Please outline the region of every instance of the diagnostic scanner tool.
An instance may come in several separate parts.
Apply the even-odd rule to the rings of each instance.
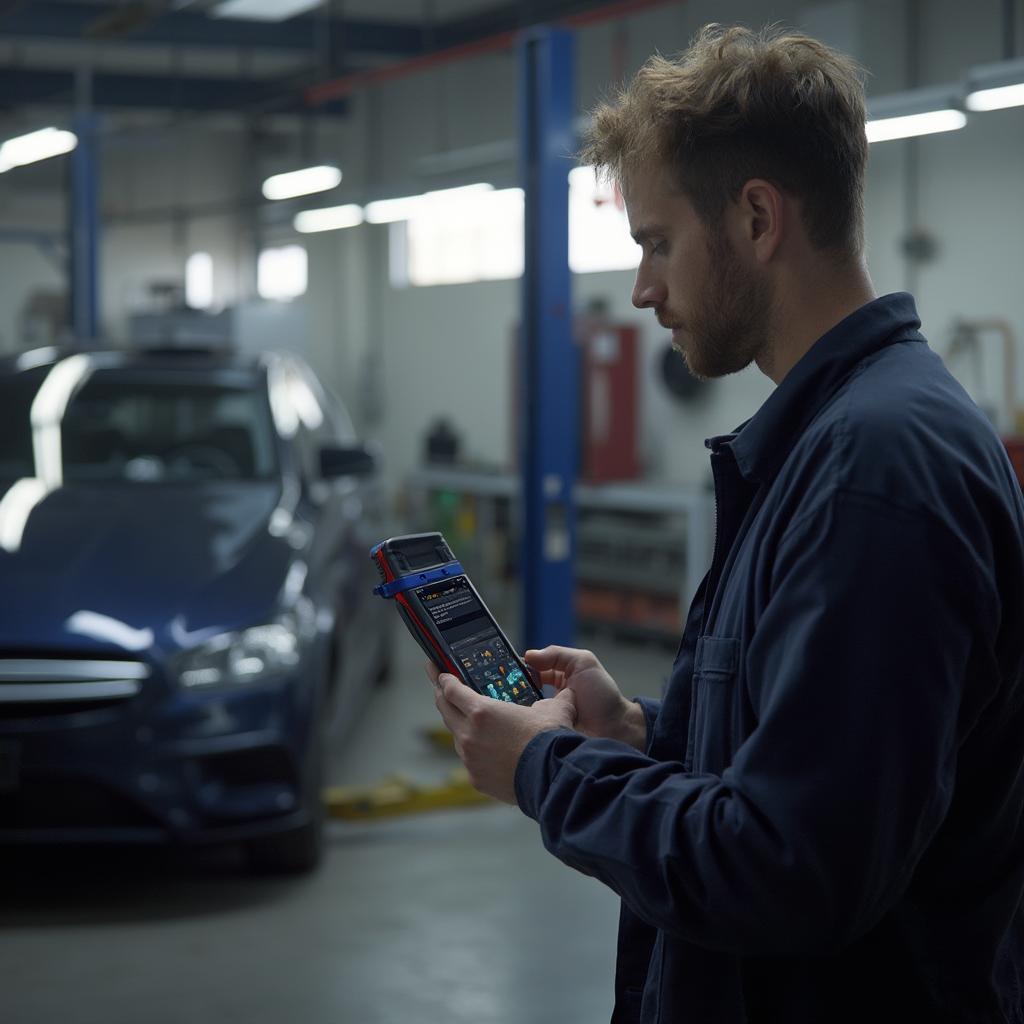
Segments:
[[[374,593],[394,601],[409,631],[438,670],[452,674],[482,695],[528,706],[544,696],[534,683],[529,670],[497,624],[440,532],[393,537],[378,544],[369,552],[382,578]]]

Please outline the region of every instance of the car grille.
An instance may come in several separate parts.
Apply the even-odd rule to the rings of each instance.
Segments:
[[[131,801],[99,784],[85,780],[73,780],[34,778],[23,780],[15,791],[0,792],[0,836],[11,830],[76,828],[89,829],[137,828],[160,828],[160,823],[143,809]]]
[[[140,693],[151,671],[145,663],[132,661],[61,658],[0,657],[0,719],[23,718],[70,714],[110,707],[132,699]]]

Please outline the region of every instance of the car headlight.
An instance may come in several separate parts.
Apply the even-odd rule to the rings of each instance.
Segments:
[[[294,666],[300,659],[300,632],[295,619],[288,614],[276,621],[235,632],[218,635],[193,650],[182,655],[178,664],[178,676],[184,686],[190,688],[255,682],[280,673]]]

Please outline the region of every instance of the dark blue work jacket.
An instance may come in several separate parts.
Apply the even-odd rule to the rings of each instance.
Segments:
[[[647,751],[565,730],[542,733],[527,746],[515,775],[520,807],[539,822],[546,847],[567,864],[608,884],[622,899],[614,1021],[670,1024],[948,1022],[1022,1022],[1024,841],[1024,504],[1005,451],[993,429],[921,337],[912,297],[898,293],[868,303],[820,338],[738,433],[709,440],[717,503],[717,537],[712,567],[694,599],[663,701],[643,701],[648,721]]]

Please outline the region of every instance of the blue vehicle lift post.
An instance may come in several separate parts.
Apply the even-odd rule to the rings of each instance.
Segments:
[[[574,36],[562,29],[542,28],[525,32],[519,42],[520,82],[520,144],[521,178],[525,192],[525,262],[523,275],[518,400],[522,489],[521,624],[523,649],[553,644],[572,645],[575,631],[574,594],[575,515],[573,491],[577,470],[577,352],[573,341],[571,287],[568,259],[568,172],[574,165]]]
[[[71,155],[70,223],[69,230],[71,316],[75,347],[90,347],[96,343],[98,331],[98,263],[99,259],[98,174],[98,118],[91,105],[91,85],[88,72],[82,72],[77,83],[77,104],[72,126],[79,142]]]

